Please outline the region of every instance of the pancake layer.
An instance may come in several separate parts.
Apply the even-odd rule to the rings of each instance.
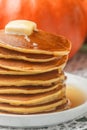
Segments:
[[[61,59],[57,59],[49,62],[45,62],[43,65],[43,63],[33,62],[35,63],[29,62],[28,62],[20,60],[6,59],[2,59],[1,57],[0,62],[0,67],[11,70],[20,71],[26,71],[30,73],[30,74],[37,73],[41,73],[48,72],[53,70],[60,69],[64,67],[66,62],[67,62],[67,56],[63,56]]]
[[[67,104],[68,105],[67,101],[68,103],[67,99],[63,98],[63,99],[55,101],[56,102],[51,102],[47,104],[34,106],[33,107],[27,106],[16,106],[8,104],[2,103],[0,103],[0,108],[1,112],[5,112],[6,113],[7,112],[8,113],[23,114],[29,114],[44,113],[49,112],[60,111],[66,109]]]
[[[0,47],[9,48],[7,49],[15,50],[21,52],[37,54],[42,54],[55,55],[59,56],[60,55],[66,55],[70,52],[71,46],[70,42],[64,37],[62,36],[56,36],[52,34],[47,33],[42,31],[35,31],[28,37],[30,40],[30,42],[28,42],[24,36],[13,35],[7,34],[3,31],[5,30],[1,30],[0,33]]]
[[[13,50],[8,49],[1,47],[0,48],[0,58],[3,58],[10,59],[8,58],[13,59],[17,59],[26,61],[37,62],[44,62],[51,61],[57,59],[57,57],[52,55],[40,54],[38,54],[24,53]],[[59,57],[60,59],[60,56]]]

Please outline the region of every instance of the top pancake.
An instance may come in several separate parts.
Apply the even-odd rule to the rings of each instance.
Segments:
[[[15,50],[21,52],[27,53],[42,54],[54,55],[58,56],[61,55],[65,55],[69,53],[71,48],[70,42],[64,37],[62,36],[56,36],[52,34],[44,32],[45,31],[34,31],[29,37],[28,36],[26,40],[26,37],[24,36],[14,35],[6,34],[3,29],[2,31],[1,29],[0,34],[0,47],[9,48],[7,49]],[[28,38],[30,40],[27,40]]]

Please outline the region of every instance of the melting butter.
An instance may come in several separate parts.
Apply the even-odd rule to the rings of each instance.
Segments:
[[[37,30],[37,26],[35,22],[30,21],[26,20],[16,20],[9,22],[5,27],[5,33],[9,34],[13,34],[20,35],[28,36],[32,34],[34,30]]]

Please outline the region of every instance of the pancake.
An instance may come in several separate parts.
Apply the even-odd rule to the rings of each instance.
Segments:
[[[46,62],[43,64],[44,63],[40,63],[34,62],[35,63],[19,60],[6,59],[2,59],[1,57],[0,62],[0,67],[12,70],[21,71],[26,71],[30,73],[30,74],[37,73],[41,73],[51,71],[57,69],[61,69],[59,68],[64,67],[67,61],[68,56],[67,58],[67,56],[63,56],[61,59],[55,60],[54,61]]]
[[[13,114],[17,115],[15,114],[20,115],[24,115],[28,114],[26,115],[35,114],[44,114],[48,113],[59,112],[69,109],[71,106],[71,104],[69,100],[67,99],[65,103],[54,108],[54,109],[47,111],[40,112],[32,113],[27,112],[29,113],[22,113],[24,112],[20,113],[14,112],[9,112],[4,110],[0,110],[0,114]],[[4,109],[4,106],[8,107],[6,106],[10,107],[8,106],[13,107],[13,106],[7,104],[1,103],[0,102],[0,106],[3,106]],[[22,106],[22,108],[23,108],[23,107]],[[7,110],[7,109],[6,108],[6,110]]]
[[[60,88],[60,86],[65,85],[61,82],[58,83],[50,86],[31,86],[33,85],[29,86],[19,86],[21,87],[17,86],[0,86],[0,94],[36,94],[41,93],[48,92],[57,88]]]
[[[45,31],[35,31],[28,37],[30,40],[30,42],[26,40],[27,39],[23,36],[16,35],[6,34],[3,29],[2,31],[1,29],[0,34],[0,47],[9,48],[7,49],[15,50],[21,52],[29,53],[38,54],[43,54],[54,55],[58,56],[61,55],[67,55],[70,51],[71,47],[70,43],[65,37],[61,36],[56,36],[52,34],[44,32]]]
[[[70,43],[66,38],[62,36],[58,36],[39,30],[34,30],[33,25],[28,24],[29,28],[29,29],[24,26],[20,26],[20,28],[15,28],[15,24],[12,24],[12,26],[8,24],[10,26],[6,26],[5,30],[1,30],[0,33],[0,112],[19,114],[30,114],[45,113],[64,110],[64,109],[68,108],[68,100],[66,96],[66,85],[65,83],[66,77],[63,71],[64,68],[67,62],[69,52],[70,52],[71,47]],[[29,35],[24,34],[31,29]],[[13,30],[13,34],[11,31],[9,34],[9,29]],[[25,25],[25,23],[24,22],[20,20],[23,24],[21,25]],[[23,34],[24,35],[19,35],[19,33]],[[30,22],[26,21],[29,23],[32,23]],[[18,23],[17,26],[18,27]]]
[[[65,79],[65,77],[63,73],[59,74],[58,73],[57,71],[51,71],[53,72],[42,73],[44,74],[30,75],[0,75],[0,86],[13,86],[11,85],[18,86],[33,85],[37,85],[35,86],[40,85],[50,85],[54,83]]]
[[[43,105],[31,106],[33,107],[27,106],[15,106],[3,103],[0,103],[0,111],[3,112],[3,111],[6,112],[18,114],[34,114],[35,112],[35,114],[39,113],[43,113],[55,111],[57,109],[58,112],[58,108],[59,106],[59,111],[64,110],[65,107],[66,109],[66,104],[67,106],[68,102],[66,98],[61,98],[63,99],[57,100],[54,102],[47,103]]]
[[[1,68],[0,66],[0,74],[2,75],[6,75],[4,74],[9,75],[24,75],[35,74],[37,73],[26,71],[20,71],[10,70],[5,68]],[[61,73],[62,69],[64,66],[60,66],[62,67],[57,69],[58,73]]]
[[[44,62],[51,61],[55,59],[57,59],[57,57],[52,55],[40,54],[33,54],[29,53],[31,54],[27,53],[24,53],[12,50],[1,47],[0,48],[0,58],[11,59],[16,59],[28,61],[35,62]],[[60,56],[59,57],[60,59]]]
[[[24,106],[28,105],[29,106],[36,105],[40,104],[41,105],[45,103],[52,102],[50,101],[55,101],[56,99],[60,99],[65,96],[65,87],[63,86],[62,88],[62,85],[59,89],[59,87],[55,89],[48,92],[37,94],[26,94],[28,95],[22,94],[15,94],[17,95],[8,94],[10,95],[6,94],[0,94],[0,103],[6,103],[14,105],[24,105]]]

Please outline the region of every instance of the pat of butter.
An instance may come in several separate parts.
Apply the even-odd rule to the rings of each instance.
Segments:
[[[27,35],[28,36],[32,34],[34,30],[37,30],[37,26],[36,23],[32,22],[33,21],[23,20],[16,20],[9,22],[5,27],[5,33],[10,34],[23,35]]]

